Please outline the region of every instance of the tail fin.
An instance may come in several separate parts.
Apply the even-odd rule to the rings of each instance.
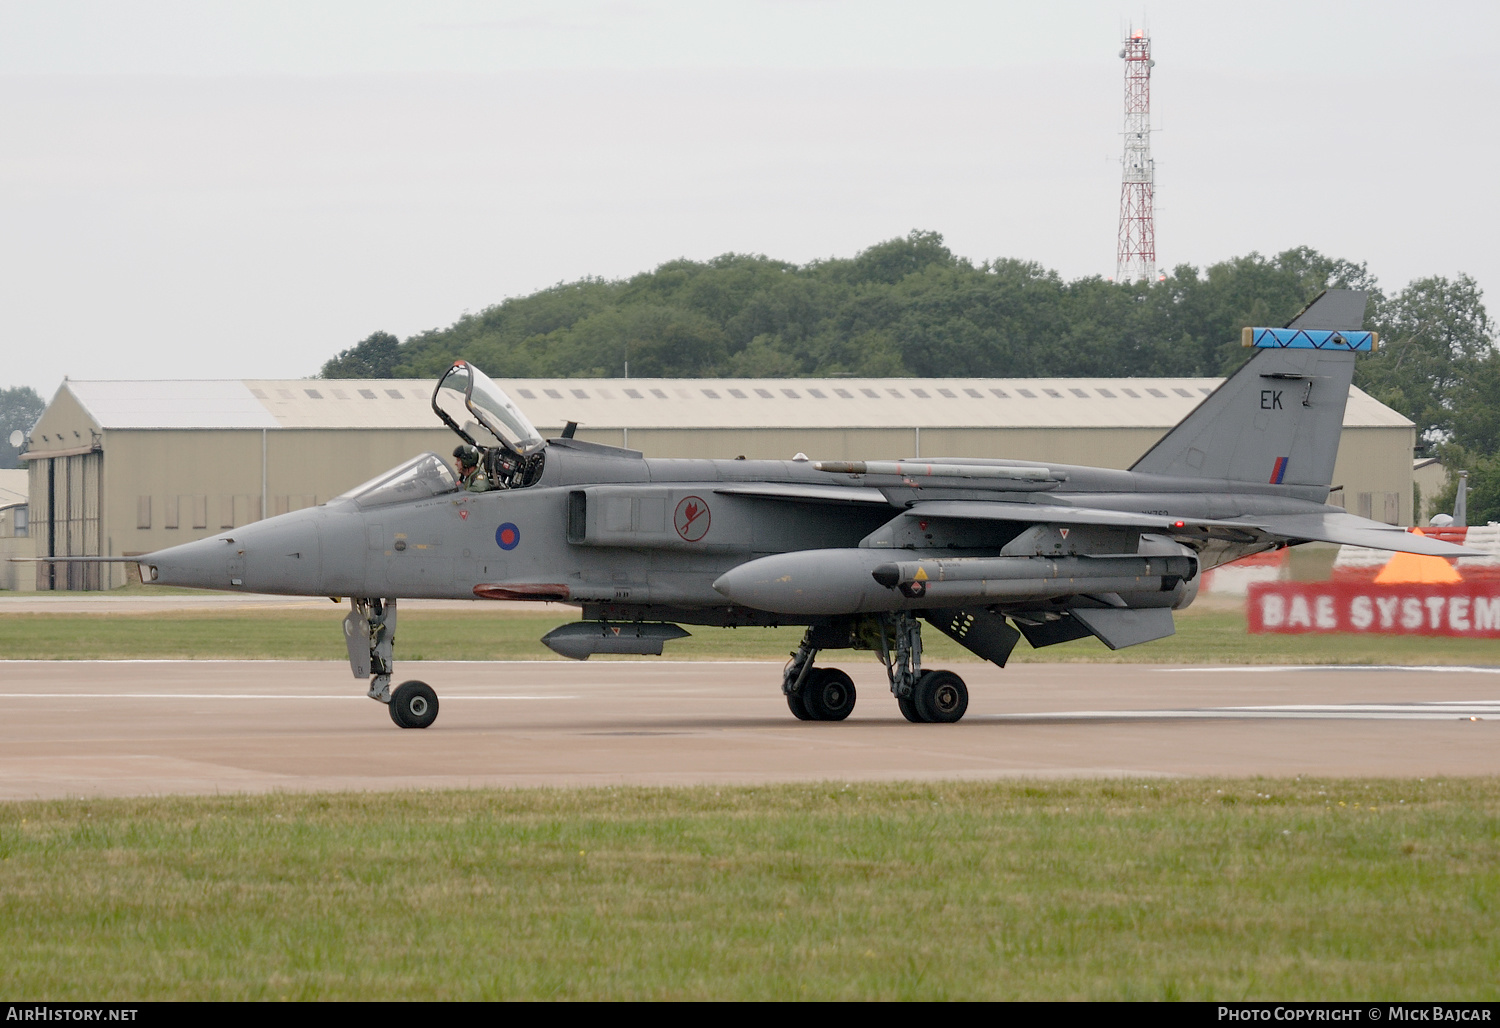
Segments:
[[[1346,349],[1259,348],[1248,361],[1136,462],[1131,471],[1186,477],[1328,488],[1331,483],[1356,354]],[[1362,329],[1366,292],[1327,289],[1287,325],[1291,329],[1353,331]]]

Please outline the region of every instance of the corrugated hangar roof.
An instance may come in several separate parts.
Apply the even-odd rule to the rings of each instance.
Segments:
[[[1177,423],[1223,381],[1217,378],[1111,379],[954,379],[502,379],[496,381],[539,428],[547,431],[572,420],[589,429],[808,427],[812,428],[918,427],[925,428],[1166,428]],[[439,425],[430,408],[432,380],[344,380],[124,381],[68,381],[67,387],[104,429],[189,428],[431,428]],[[1344,421],[1347,427],[1406,427],[1413,423],[1357,388],[1352,388]]]

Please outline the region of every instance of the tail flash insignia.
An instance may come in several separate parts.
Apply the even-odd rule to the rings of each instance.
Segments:
[[[1270,484],[1282,484],[1289,458],[1284,456],[1276,459],[1272,473],[1269,480]]]

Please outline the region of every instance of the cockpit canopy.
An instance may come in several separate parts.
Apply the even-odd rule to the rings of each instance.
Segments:
[[[458,483],[453,472],[445,461],[436,454],[429,452],[420,455],[336,497],[334,502],[342,500],[352,501],[362,508],[366,508],[421,499],[457,491]]]
[[[503,445],[523,457],[545,446],[539,433],[501,388],[479,370],[463,360],[457,360],[439,382],[432,401],[433,409],[444,422],[469,443],[483,447]]]

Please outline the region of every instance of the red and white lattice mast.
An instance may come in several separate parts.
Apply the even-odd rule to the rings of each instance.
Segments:
[[[1155,62],[1150,55],[1150,39],[1144,31],[1132,29],[1119,56],[1124,60],[1125,112],[1123,167],[1118,235],[1116,280],[1121,282],[1150,281],[1156,278],[1156,259],[1154,221],[1154,164],[1150,154],[1150,74]]]

